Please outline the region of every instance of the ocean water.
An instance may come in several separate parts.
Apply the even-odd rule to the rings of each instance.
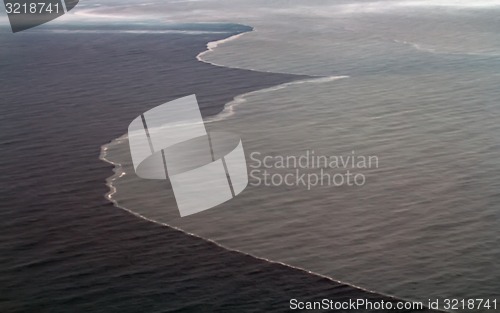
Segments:
[[[498,128],[499,72],[498,1],[313,1],[225,1],[111,2],[86,1],[75,12],[32,31],[12,36],[5,27],[0,35],[1,101],[2,191],[0,262],[0,309],[7,312],[115,312],[214,311],[218,312],[285,311],[290,297],[313,299],[325,297],[347,298],[375,296],[333,281],[339,280],[377,292],[414,300],[460,297],[497,298],[500,289],[499,246],[499,149]],[[149,107],[196,92],[209,130],[232,131],[242,136],[249,166],[256,164],[249,154],[300,156],[310,150],[319,155],[376,155],[379,167],[362,170],[367,182],[361,187],[249,186],[240,197],[211,210],[180,220],[168,183],[140,180],[132,173],[125,131],[130,121]],[[231,37],[250,28],[236,25],[176,26],[175,22],[218,22],[242,23],[256,28],[251,32]],[[219,244],[189,236],[161,223],[167,224]],[[219,245],[264,259],[224,250]],[[295,270],[295,266],[333,279]],[[290,76],[285,73],[312,75],[308,77]]]
[[[108,24],[50,25],[13,35],[8,28],[0,28],[0,110],[0,131],[2,186],[0,193],[0,312],[7,312],[224,312],[287,311],[291,296],[307,301],[322,298],[345,300],[357,297],[374,300],[396,300],[341,284],[326,278],[224,249],[211,242],[187,235],[175,229],[148,222],[114,206],[104,195],[109,191],[105,181],[114,168],[98,158],[102,145],[122,135],[131,120],[142,112],[163,102],[195,92],[199,97],[203,115],[213,116],[223,109],[223,105],[237,95],[305,78],[300,76],[253,72],[213,66],[196,60],[197,54],[205,49],[207,42],[216,41],[250,29],[245,26],[229,24],[124,25],[110,29]]]
[[[483,298],[498,299],[500,287],[499,247],[500,155],[499,125],[500,39],[498,34],[500,6],[498,1],[417,1],[341,2],[315,1],[305,4],[293,1],[271,5],[260,2],[261,7],[238,2],[233,7],[208,1],[189,3],[194,15],[182,11],[188,4],[171,5],[171,15],[181,20],[230,19],[256,27],[254,31],[221,42],[209,44],[209,51],[198,56],[202,61],[222,66],[272,72],[313,75],[317,77],[237,96],[218,116],[206,118],[207,129],[232,131],[242,136],[250,170],[256,162],[249,156],[256,152],[264,156],[300,156],[311,150],[318,155],[352,155],[377,156],[377,168],[361,169],[367,181],[362,187],[319,186],[309,189],[302,186],[250,186],[238,197],[211,210],[185,218],[178,218],[173,194],[165,183],[138,179],[131,168],[126,135],[105,146],[104,158],[118,164],[115,175],[107,181],[114,188],[108,196],[119,206],[153,221],[170,225],[236,250],[310,271],[379,292],[413,300],[456,298]],[[282,169],[272,168],[270,173],[283,173]]]

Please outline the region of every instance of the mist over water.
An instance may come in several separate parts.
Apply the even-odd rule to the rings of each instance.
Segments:
[[[212,1],[186,1],[170,5],[169,18],[192,21],[229,20],[255,26],[256,30],[220,44],[201,56],[205,61],[225,66],[267,71],[325,76],[332,79],[307,80],[240,96],[218,116],[207,118],[207,128],[212,131],[223,130],[241,134],[249,165],[254,164],[249,154],[299,156],[311,150],[318,155],[373,155],[379,158],[379,167],[361,170],[367,179],[363,186],[320,186],[309,189],[298,186],[250,186],[238,197],[216,208],[185,218],[179,219],[174,197],[163,182],[140,180],[133,174],[126,137],[107,146],[106,159],[122,164],[112,182],[117,191],[110,196],[121,206],[155,221],[167,223],[235,249],[309,270],[370,289],[410,299],[423,300],[438,298],[490,298],[500,296],[500,246],[500,184],[498,180],[500,169],[500,39],[498,34],[500,1],[417,1],[341,2],[311,1],[306,5],[294,1],[273,5],[261,2],[214,5]],[[132,8],[124,4],[123,12],[128,14]],[[191,15],[183,13],[186,8],[195,9]],[[148,5],[139,12],[149,14]],[[275,174],[283,170],[269,169]]]

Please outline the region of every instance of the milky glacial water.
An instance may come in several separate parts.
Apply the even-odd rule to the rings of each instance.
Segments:
[[[355,169],[367,178],[363,186],[316,186],[309,189],[302,186],[255,186],[256,179],[236,198],[215,208],[189,217],[179,218],[173,194],[164,182],[139,180],[132,171],[126,136],[107,145],[106,158],[121,165],[110,182],[115,188],[110,196],[120,206],[155,221],[163,222],[237,250],[305,269],[370,289],[408,299],[423,300],[437,298],[493,298],[499,296],[500,182],[500,105],[500,37],[495,31],[499,26],[497,1],[469,2],[386,1],[369,3],[343,2],[337,5],[318,0],[307,6],[291,1],[288,7],[259,8],[244,14],[234,9],[234,18],[256,27],[255,31],[218,45],[202,56],[203,60],[217,65],[267,71],[324,76],[238,96],[220,115],[206,119],[208,129],[230,131],[241,135],[250,171],[256,162],[250,157],[252,153],[273,156],[301,156],[307,151],[330,156],[351,155],[378,156],[378,167]],[[210,7],[210,1],[202,1],[199,6],[221,11],[225,20],[232,9]],[[271,168],[270,173],[280,173],[287,170]],[[187,20],[197,16],[179,16]],[[197,18],[209,19],[208,13]]]

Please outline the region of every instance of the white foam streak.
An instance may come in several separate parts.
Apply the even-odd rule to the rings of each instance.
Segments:
[[[208,49],[200,53],[196,57],[198,61],[210,64],[216,66],[221,67],[225,67],[227,66],[220,65],[203,59],[203,56],[214,51],[218,46],[231,41],[239,38],[246,34],[246,33],[247,32],[234,35],[224,39],[218,40],[216,41],[208,42],[206,46],[207,48]]]
[[[222,64],[218,64],[214,62],[206,60],[204,57],[206,55],[214,52],[216,48],[224,44],[235,40],[244,36],[250,32],[245,32],[238,34],[220,40],[209,42],[206,44],[207,49],[197,55],[196,59],[201,62],[203,62],[214,66],[226,68],[240,69],[244,70],[265,73],[282,74],[297,75],[301,75],[296,73],[289,73],[272,71],[260,70],[252,68],[245,67],[227,66]],[[255,32],[258,31],[254,28],[251,32]]]
[[[303,84],[320,83],[325,83],[349,77],[350,76],[330,76],[326,77],[317,77],[310,78],[289,82],[275,86],[246,93],[238,96],[234,97],[232,101],[226,104],[223,111],[217,115],[216,115],[205,120],[206,123],[214,122],[223,120],[235,114],[236,107],[243,103],[247,102],[246,98],[253,95],[281,90],[291,86]]]

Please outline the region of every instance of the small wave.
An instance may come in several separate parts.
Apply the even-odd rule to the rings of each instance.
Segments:
[[[500,56],[500,54],[499,54],[495,52],[465,52],[455,51],[457,52],[450,51],[438,50],[435,48],[428,47],[421,44],[407,41],[403,40],[398,40],[394,39],[393,41],[398,44],[400,44],[410,46],[419,51],[435,54],[458,55],[470,56],[491,57],[496,57]]]
[[[410,46],[420,51],[432,53],[436,53],[436,50],[432,48],[427,47],[423,47],[422,45],[415,43],[402,40],[392,40],[396,43],[404,45]]]

